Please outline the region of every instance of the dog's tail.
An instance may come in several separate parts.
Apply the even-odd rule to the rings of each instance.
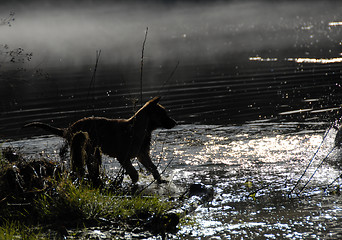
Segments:
[[[61,128],[57,128],[44,123],[38,122],[34,122],[24,125],[24,128],[29,127],[37,127],[45,130],[51,133],[61,137],[64,137],[65,131],[65,129]]]

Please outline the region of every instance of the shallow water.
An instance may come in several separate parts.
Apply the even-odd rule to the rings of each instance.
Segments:
[[[342,218],[342,200],[340,195],[334,194],[333,190],[339,187],[340,181],[336,182],[326,189],[341,173],[334,163],[339,160],[340,154],[338,149],[333,151],[300,195],[294,194],[287,196],[320,145],[327,128],[327,124],[323,122],[305,124],[294,122],[283,124],[259,121],[241,125],[181,125],[171,130],[157,130],[154,135],[151,153],[161,172],[165,170],[163,177],[169,180],[177,191],[172,193],[178,196],[186,190],[191,183],[201,183],[215,191],[213,200],[201,205],[189,215],[196,224],[181,226],[177,234],[168,236],[175,239],[284,239],[336,239],[342,236],[342,229],[340,225]],[[5,143],[16,147],[20,147],[25,154],[42,154],[47,155],[54,159],[58,157],[58,148],[63,142],[58,138],[50,136]],[[332,148],[336,130],[330,130],[310,168],[294,192],[298,193],[320,162]],[[114,159],[105,158],[104,167],[108,174],[115,175],[119,169],[119,165]],[[140,184],[148,184],[151,178],[142,176]],[[171,188],[167,185],[161,188]]]

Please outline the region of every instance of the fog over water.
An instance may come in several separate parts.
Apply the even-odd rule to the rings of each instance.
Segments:
[[[130,2],[89,1],[85,3],[81,1],[74,1],[61,3],[53,1],[32,2],[0,4],[0,17],[6,17],[11,11],[15,12],[15,20],[11,27],[1,26],[0,44],[8,44],[10,48],[22,47],[25,51],[33,53],[33,59],[30,63],[33,67],[40,63],[41,67],[76,64],[88,64],[94,62],[95,51],[101,49],[102,53],[101,61],[108,64],[123,63],[140,63],[141,50],[146,28],[149,27],[145,52],[145,60],[159,64],[170,61],[179,61],[183,63],[225,61],[236,61],[236,54],[242,54],[243,59],[248,61],[248,57],[259,55],[269,55],[275,57],[285,50],[296,51],[304,57],[310,55],[309,46],[312,50],[320,46],[315,54],[327,57],[337,57],[331,55],[331,48],[339,47],[329,35],[329,22],[335,21],[342,9],[342,5],[334,1],[285,1],[274,3],[270,1],[233,1],[219,2],[203,1],[199,3],[191,1],[180,2],[164,1],[163,3],[151,1],[145,3],[128,1]],[[318,24],[321,28],[313,35],[310,29]],[[288,57],[295,57],[288,53]]]
[[[340,104],[340,68],[337,64],[341,64],[341,20],[342,4],[338,1],[218,1],[86,1],[70,1],[1,1],[0,6],[0,18],[5,18],[14,11],[15,21],[0,26],[0,51],[7,45],[9,50],[23,48],[25,53],[33,53],[32,59],[23,64],[10,62],[10,57],[0,52],[0,78],[2,85],[0,89],[0,103],[2,131],[17,130],[26,122],[34,120],[53,122],[65,120],[57,123],[62,126],[71,122],[71,116],[75,119],[94,114],[91,109],[97,109],[100,116],[120,117],[129,116],[128,109],[132,98],[140,98],[140,64],[145,33],[148,27],[144,56],[143,102],[156,95],[163,95],[163,103],[177,119],[190,123],[229,123],[233,121],[242,122],[248,120],[274,118],[317,119],[317,111],[323,114],[327,111],[338,111]],[[91,92],[89,87],[95,63],[97,50],[101,50],[95,85]],[[24,71],[6,71],[12,67],[16,69],[22,67]],[[89,107],[90,95],[95,105]],[[165,84],[174,71],[175,75]]]

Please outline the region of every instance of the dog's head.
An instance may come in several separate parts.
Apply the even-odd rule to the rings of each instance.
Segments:
[[[158,103],[160,99],[160,97],[156,97],[146,103],[145,106],[148,111],[148,113],[151,123],[151,129],[162,128],[170,129],[176,126],[176,121],[168,116],[167,112],[163,106]]]

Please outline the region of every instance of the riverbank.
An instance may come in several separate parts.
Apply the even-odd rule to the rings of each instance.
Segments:
[[[145,233],[165,237],[165,234],[176,231],[180,216],[171,211],[179,206],[176,199],[169,199],[164,196],[159,196],[152,192],[144,191],[145,186],[124,186],[117,184],[116,179],[105,175],[101,176],[102,188],[95,188],[87,178],[77,179],[60,164],[43,157],[39,159],[26,159],[18,152],[10,148],[4,148],[1,152],[0,162],[1,166],[0,177],[0,234],[4,239],[21,238],[33,239],[70,238],[77,237],[77,229],[82,229],[82,234],[91,227],[110,229],[118,235],[128,232],[139,233]]]

